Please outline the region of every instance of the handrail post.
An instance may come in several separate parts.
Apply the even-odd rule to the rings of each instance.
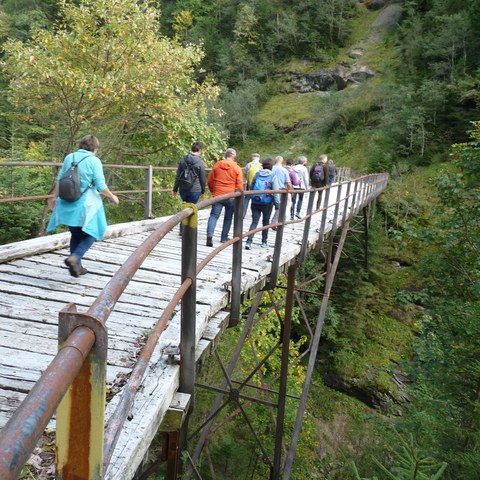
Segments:
[[[181,326],[180,349],[180,379],[179,392],[190,394],[191,398],[189,410],[191,412],[194,406],[195,360],[196,328],[196,275],[197,253],[198,217],[198,209],[195,204],[185,203],[184,208],[191,207],[194,213],[190,216],[182,221],[182,284],[186,279],[190,278],[192,282],[185,294],[181,302]]]
[[[327,274],[330,270],[332,260],[334,243],[334,238],[338,227],[337,223],[338,223],[339,212],[340,202],[341,196],[342,186],[340,183],[337,187],[337,192],[334,213],[332,221],[332,226],[329,237],[329,245],[326,262],[327,268]]]
[[[320,225],[318,241],[316,251],[321,252],[323,251],[323,247],[324,235],[326,224],[328,209],[329,204],[330,188],[326,188],[325,190],[319,190],[320,200],[321,198],[321,192],[323,192],[323,196],[324,202],[322,214],[321,225]],[[319,206],[320,201],[317,201],[317,209]]]
[[[148,219],[153,218],[152,209],[153,187],[153,166],[149,165],[145,172],[145,188],[146,190],[144,198],[144,219]]]
[[[233,327],[237,325],[240,319],[241,297],[241,279],[242,257],[242,245],[243,243],[241,239],[243,231],[244,201],[244,194],[235,198],[234,203],[234,229],[233,233],[234,237],[240,237],[240,241],[233,243],[232,268],[231,295],[230,303],[231,307],[229,322],[229,327]]]
[[[190,401],[184,422],[181,427],[180,436],[172,436],[170,448],[174,450],[171,454],[168,466],[167,478],[176,478],[180,468],[180,452],[187,447],[187,437],[189,418],[195,406],[195,389],[196,367],[195,359],[196,337],[196,281],[198,222],[198,208],[195,204],[187,203],[182,206],[192,208],[193,213],[182,221],[182,271],[181,275],[182,283],[187,279],[191,279],[191,284],[182,299],[181,306],[180,351],[180,376],[178,392],[190,395]]]
[[[87,314],[77,313],[75,304],[68,304],[59,314],[58,342],[60,351],[64,343],[75,329],[80,326],[87,327],[95,333],[95,342],[76,377],[58,407],[56,418],[56,479],[67,480],[80,478],[84,480],[100,480],[102,476],[106,387],[106,369],[108,342],[108,334],[106,326],[96,318]]]
[[[278,223],[282,224],[278,227],[277,227],[275,244],[270,278],[264,289],[274,289],[277,283],[279,272],[279,265],[282,246],[284,226],[285,219],[286,213],[286,209],[288,201],[289,191],[285,191],[285,193],[281,194],[281,198],[279,210]]]
[[[345,224],[347,216],[348,211],[348,207],[350,199],[351,181],[348,181],[347,186],[347,190],[344,201],[344,205],[342,215],[342,217],[341,223],[342,229]]]
[[[308,205],[306,214],[307,216],[305,222],[301,250],[299,257],[299,264],[302,264],[305,260],[307,252],[308,243],[308,239],[310,228],[311,221],[312,217],[311,216],[313,209],[313,205],[315,197],[315,190],[309,193]]]

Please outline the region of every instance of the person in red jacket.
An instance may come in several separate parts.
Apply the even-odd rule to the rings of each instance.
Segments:
[[[208,178],[208,187],[211,192],[213,197],[224,195],[229,193],[233,193],[237,190],[243,190],[243,173],[240,167],[236,162],[236,151],[232,148],[228,148],[225,152],[223,159],[218,161],[214,166]],[[213,236],[217,221],[224,206],[225,212],[221,237],[221,242],[227,241],[232,222],[234,209],[234,201],[231,199],[226,199],[212,205],[211,211],[207,226],[207,246],[213,246]]]

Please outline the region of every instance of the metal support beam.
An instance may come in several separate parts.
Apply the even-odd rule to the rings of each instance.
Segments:
[[[269,290],[274,289],[278,281],[280,257],[282,249],[283,234],[287,203],[289,194],[281,195],[281,200],[279,210],[278,222],[282,224],[277,227],[275,244],[271,271],[270,278],[266,286],[265,285],[265,290]]]
[[[153,218],[152,210],[153,188],[153,166],[149,165],[145,172],[145,189],[146,191],[144,195],[144,218],[147,219]]]
[[[295,282],[295,276],[297,268],[296,263],[288,268],[286,303],[285,307],[284,320],[282,331],[282,351],[280,375],[280,381],[278,407],[277,413],[275,447],[273,466],[270,478],[273,480],[279,480],[281,471],[281,459],[283,448],[284,426],[285,407],[286,403],[289,361],[290,340],[292,323],[292,315],[294,298]]]
[[[309,195],[307,210],[306,215],[307,217],[305,221],[304,231],[303,236],[301,250],[298,261],[301,265],[305,260],[308,248],[308,239],[310,228],[311,220],[311,216],[313,209],[313,205],[315,197],[315,192],[311,192],[307,195]]]
[[[286,459],[283,480],[289,480],[302,425],[303,417],[305,412],[307,399],[317,355],[319,344],[327,309],[331,289],[340,258],[343,247],[348,230],[349,222],[347,222],[343,228],[339,243],[333,263],[325,281],[324,296],[321,305],[319,314],[317,318],[317,323],[311,347],[304,384],[290,444]]]
[[[363,208],[363,212],[364,234],[364,267],[367,272],[369,269],[369,213],[369,205],[367,205],[367,206]]]
[[[180,433],[187,415],[188,410],[191,397],[190,395],[177,392],[164,417],[158,431],[163,433],[162,453],[160,458],[167,461],[167,473],[166,480],[176,480],[180,470],[179,465],[180,445]]]
[[[189,217],[182,221],[182,284],[188,277],[192,282],[181,301],[181,328],[180,351],[180,379],[179,392],[191,395],[189,412],[193,411],[194,403],[195,366],[196,320],[196,275],[197,253],[198,210],[195,204],[186,204],[183,206],[192,208],[194,213]]]
[[[241,239],[233,244],[232,267],[232,273],[231,294],[230,303],[231,305],[229,321],[229,327],[233,327],[237,325],[240,319],[241,299],[241,279],[242,257],[242,246],[243,218],[244,195],[236,197],[234,202],[234,229],[233,236]]]
[[[106,387],[106,369],[108,342],[108,333],[105,325],[94,317],[87,314],[77,313],[75,304],[70,304],[59,313],[59,324],[58,337],[59,351],[63,348],[65,342],[74,330],[80,327],[87,327],[95,333],[95,342],[90,352],[84,361],[80,370],[57,409],[56,422],[56,478],[63,480],[100,480],[102,476]]]

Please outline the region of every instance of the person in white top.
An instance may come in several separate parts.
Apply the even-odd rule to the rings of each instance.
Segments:
[[[284,158],[280,155],[275,157],[275,163],[272,169],[272,171],[277,177],[279,185],[281,189],[287,189],[290,193],[293,189],[290,178],[289,173],[283,165]],[[271,221],[271,224],[277,223],[279,214],[279,207],[276,206],[274,214]],[[274,194],[276,197],[275,205],[280,205],[280,194]],[[272,227],[273,230],[276,230],[276,227]]]
[[[296,164],[293,168],[301,182],[299,189],[305,190],[310,188],[309,175],[308,170],[306,166],[307,162],[307,158],[304,156],[299,156],[296,161]],[[301,218],[300,214],[303,202],[304,193],[294,193],[292,196],[291,213],[291,217],[293,220],[294,213],[296,218]]]

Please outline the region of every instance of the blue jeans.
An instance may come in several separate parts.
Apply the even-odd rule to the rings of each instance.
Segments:
[[[71,233],[70,246],[70,254],[76,257],[79,265],[81,265],[81,261],[84,255],[88,249],[92,246],[95,241],[95,238],[84,232],[81,227],[77,226],[76,227],[68,226]]]
[[[181,198],[183,202],[195,204],[197,203],[201,195],[201,192],[193,192],[180,190],[179,192]]]
[[[295,213],[295,205],[297,205],[296,212],[299,216],[302,207],[304,195],[304,193],[294,193],[292,194],[291,215],[292,219]],[[297,197],[298,199],[298,204],[297,201]]]
[[[224,206],[225,208],[225,214],[224,218],[222,231],[221,236],[221,241],[225,241],[228,237],[232,222],[234,210],[234,200],[227,199],[212,205],[211,211],[207,226],[207,237],[213,237],[217,221]]]
[[[251,207],[252,215],[252,222],[250,226],[249,230],[253,230],[256,229],[261,215],[263,215],[262,222],[264,227],[270,224],[270,219],[273,208],[273,202],[265,205],[259,205],[252,203]],[[266,230],[262,230],[262,241],[263,243],[267,242],[268,236],[268,229],[264,229]],[[251,243],[255,234],[250,234],[248,237],[247,242]]]

